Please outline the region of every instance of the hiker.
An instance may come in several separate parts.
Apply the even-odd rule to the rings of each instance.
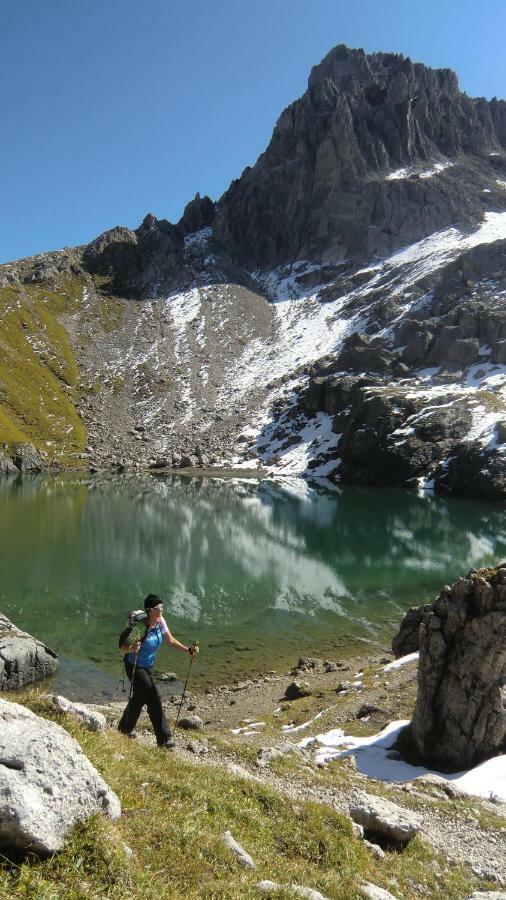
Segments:
[[[191,654],[198,653],[198,646],[188,647],[172,636],[163,617],[163,603],[156,594],[148,594],[144,601],[144,608],[147,614],[145,635],[140,639],[130,642],[131,627],[125,629],[120,636],[120,651],[124,657],[125,672],[132,685],[129,701],[118,724],[119,731],[130,737],[136,737],[135,727],[142,709],[145,704],[154,730],[158,746],[167,749],[172,749],[175,745],[162,706],[161,699],[152,672],[157,650],[164,641],[169,645]]]

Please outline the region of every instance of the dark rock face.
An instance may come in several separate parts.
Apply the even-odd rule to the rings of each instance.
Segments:
[[[343,481],[350,483],[388,485],[405,484],[422,475],[446,456],[452,439],[456,436],[462,437],[470,425],[470,415],[464,406],[436,409],[406,427],[406,422],[421,409],[420,403],[406,397],[392,389],[377,394],[374,389],[361,388],[350,413],[337,417],[339,424],[334,426],[336,431],[344,424],[339,450],[342,462],[340,471]]]
[[[0,613],[0,691],[11,690],[17,690],[28,684],[54,673],[58,667],[59,663],[57,654],[42,643],[28,634],[19,630],[4,616]]]
[[[311,72],[307,92],[281,114],[268,147],[252,168],[247,168],[219,201],[214,227],[215,238],[231,252],[234,261],[256,268],[269,268],[292,260],[321,258],[323,262],[385,254],[397,247],[406,245],[450,223],[478,221],[482,208],[483,174],[498,164],[489,155],[506,147],[506,104],[502,101],[474,100],[459,92],[456,75],[448,69],[432,70],[397,54],[369,54],[338,45]],[[417,175],[416,165],[426,169],[440,159],[456,163],[430,177]],[[414,167],[401,176],[388,179],[387,174],[402,167]],[[504,209],[504,198],[497,192],[500,206]]]
[[[336,476],[345,483],[413,486],[421,477],[439,492],[502,500],[505,496],[504,433],[500,420],[496,425],[493,438],[470,440],[469,433],[477,423],[476,404],[481,404],[484,414],[504,409],[501,382],[485,384],[483,391],[469,391],[469,387],[491,373],[506,344],[506,312],[502,298],[506,289],[506,241],[500,240],[472,249],[410,283],[411,296],[419,301],[403,315],[392,298],[377,298],[381,288],[365,293],[369,333],[352,332],[342,343],[335,356],[328,355],[313,365],[299,402],[306,414],[325,412],[334,416],[332,430],[341,436],[334,455],[342,461]],[[435,394],[425,394],[419,370],[432,368],[435,372],[429,379]],[[357,312],[357,300],[352,297],[344,311],[349,315]],[[336,289],[343,279],[355,281],[347,273],[337,276]],[[372,331],[379,324],[389,335]]]
[[[202,198],[198,192],[195,197],[185,208],[182,218],[178,224],[178,226],[183,228],[186,234],[193,233],[212,225],[215,215],[215,204],[207,195]]]
[[[441,476],[441,482],[446,492],[462,496],[479,497],[487,499],[502,500],[506,499],[506,468],[504,455],[499,448],[484,449],[466,442],[457,445],[455,455],[450,461],[445,473]]]
[[[469,767],[506,750],[506,563],[495,570],[481,570],[459,579],[450,587],[445,586],[420,627],[420,654],[418,674],[418,693],[412,723],[403,741],[411,743],[411,756],[444,771],[455,771]]]
[[[392,651],[395,657],[398,658],[419,650],[419,634],[420,626],[430,612],[432,608],[431,604],[425,604],[419,607],[412,607],[406,613],[400,625],[398,633],[394,637],[392,641]]]
[[[180,253],[183,247],[183,229],[165,220],[158,220],[152,214],[148,214],[136,231],[121,227],[109,230],[87,245],[83,253],[83,266],[91,273],[110,277],[110,289],[121,296],[130,297],[149,297],[154,288],[163,285],[169,289],[180,269]]]

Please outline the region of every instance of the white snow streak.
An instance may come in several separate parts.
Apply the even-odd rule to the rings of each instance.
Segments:
[[[394,746],[401,731],[409,724],[409,720],[399,720],[389,724],[383,731],[376,735],[365,737],[358,737],[347,735],[340,729],[335,729],[314,738],[305,738],[298,745],[303,748],[316,745],[315,757],[317,762],[355,756],[358,771],[369,777],[387,782],[410,782],[425,775],[436,775],[441,778],[442,784],[447,783],[469,795],[490,799],[506,801],[506,755],[495,757],[469,770],[448,775],[420,766],[413,766],[401,760],[387,758],[389,750]]]

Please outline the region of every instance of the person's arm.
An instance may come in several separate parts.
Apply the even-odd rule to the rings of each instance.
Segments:
[[[198,646],[192,649],[183,644],[171,634],[171,633],[164,618],[161,616],[161,623],[162,633],[164,637],[166,643],[170,646],[175,647],[183,652],[192,653],[198,653]]]
[[[190,648],[185,645],[172,635],[168,627],[167,630],[164,634],[165,641],[168,645],[176,648],[184,652],[190,653]]]

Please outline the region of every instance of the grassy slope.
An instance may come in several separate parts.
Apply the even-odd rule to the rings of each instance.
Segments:
[[[235,776],[218,767],[192,765],[165,752],[128,740],[111,730],[102,735],[87,733],[65,716],[57,715],[40,693],[33,690],[20,698],[35,711],[59,722],[77,738],[87,755],[121,799],[123,814],[115,824],[99,815],[74,830],[63,851],[47,861],[14,861],[4,857],[0,863],[0,899],[22,896],[46,900],[83,897],[138,898],[149,900],[184,897],[244,898],[261,896],[254,886],[259,879],[270,879],[283,884],[306,884],[337,900],[357,898],[356,884],[364,878],[391,890],[398,897],[462,898],[469,895],[478,883],[460,868],[448,868],[439,860],[443,874],[437,877],[434,869],[435,853],[417,837],[403,853],[389,853],[384,861],[375,861],[351,832],[349,821],[326,806],[303,801],[296,805],[273,790]],[[228,828],[257,861],[258,871],[243,870],[222,843],[219,835]],[[269,895],[278,898],[294,897],[287,891]],[[124,844],[134,850],[131,858],[125,853]]]
[[[46,451],[50,460],[55,459],[64,464],[75,460],[75,454],[82,450],[86,442],[85,429],[74,407],[78,377],[78,372],[67,333],[57,317],[76,308],[82,296],[83,284],[81,280],[62,277],[57,290],[49,290],[39,285],[9,285],[0,290],[0,444],[10,445],[16,442],[32,442],[38,449]]]

